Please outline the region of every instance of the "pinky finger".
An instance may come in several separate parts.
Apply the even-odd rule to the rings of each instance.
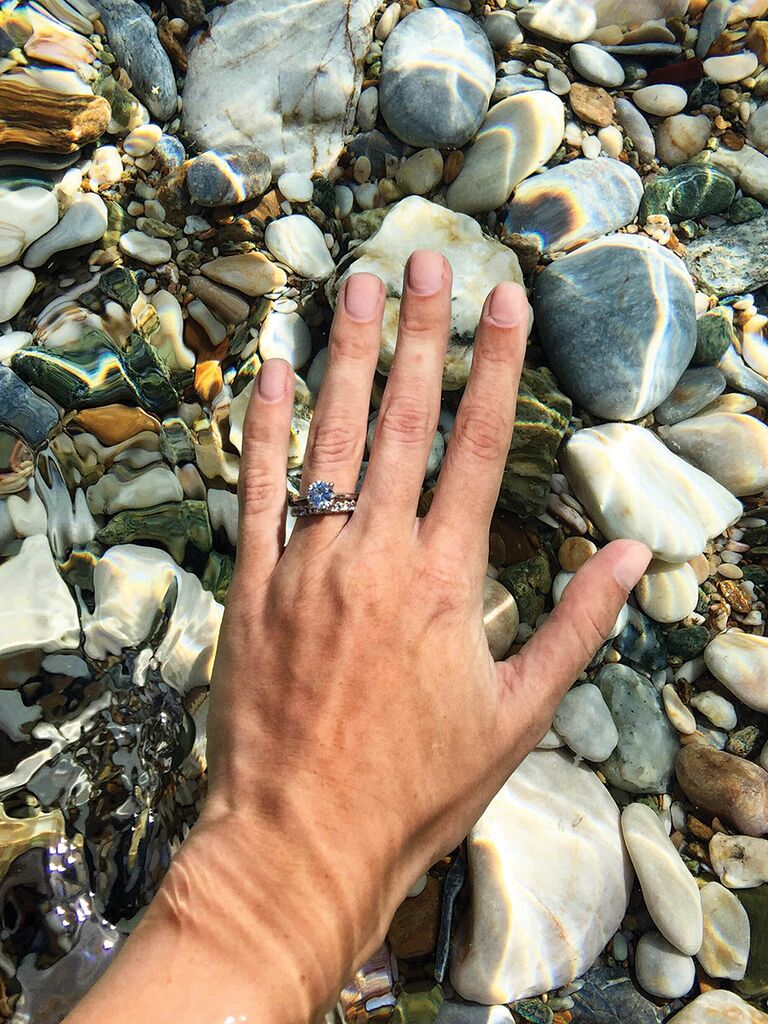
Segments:
[[[290,425],[292,416],[294,376],[288,361],[276,358],[265,361],[256,379],[246,415],[243,431],[243,447],[238,486],[239,511],[238,568],[249,576],[268,577],[275,567],[282,551],[286,497],[286,473]]]

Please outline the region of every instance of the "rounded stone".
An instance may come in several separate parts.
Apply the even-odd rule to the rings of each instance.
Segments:
[[[715,989],[701,994],[672,1017],[668,1018],[666,1024],[767,1024],[768,1016],[755,1008],[735,993],[724,989]]]
[[[676,770],[678,780],[684,792],[693,804],[732,825],[745,835],[759,837],[768,832],[768,773],[752,762],[704,744],[689,744],[681,749],[677,759]]]
[[[15,265],[0,270],[0,324],[7,322],[19,312],[34,288],[37,280],[31,270]]]
[[[665,119],[656,129],[656,148],[659,161],[669,167],[674,167],[691,159],[704,149],[708,141],[712,128],[709,118],[704,114],[693,116],[681,113]]]
[[[325,280],[334,271],[334,263],[327,246],[321,229],[307,216],[300,214],[294,214],[271,221],[265,231],[264,241],[270,252],[282,263],[288,266],[298,275],[309,280]]]
[[[598,687],[591,683],[585,683],[574,687],[563,697],[554,716],[553,723],[554,727],[575,754],[590,761],[597,762],[606,760],[611,754],[618,743],[619,736],[610,712]]]
[[[682,620],[693,612],[698,602],[698,585],[694,570],[686,563],[676,564],[653,560],[635,588],[635,595],[640,606],[644,612],[657,622],[670,623]]]
[[[640,219],[644,221],[651,215],[658,214],[667,216],[672,223],[723,212],[728,209],[735,195],[735,187],[731,177],[711,165],[684,164],[675,167],[666,173],[657,175],[646,187],[640,209]]]
[[[442,154],[434,148],[428,148],[420,151],[407,158],[398,170],[396,176],[396,182],[405,195],[425,195],[432,191],[441,181],[444,166]]]
[[[752,416],[735,413],[705,412],[664,429],[663,440],[672,450],[715,479],[737,496],[755,495],[768,486],[768,426]]]
[[[277,187],[289,202],[300,202],[304,203],[308,202],[312,199],[313,191],[313,183],[311,179],[308,175],[298,172],[285,172],[278,178]]]
[[[502,54],[506,52],[509,46],[523,42],[523,35],[515,15],[512,11],[500,10],[487,15],[483,20],[483,28],[493,49]]]
[[[518,12],[517,16],[520,23],[530,31],[556,41],[570,43],[578,42],[590,36],[596,25],[596,15],[592,5],[584,0],[533,0]]]
[[[206,207],[233,205],[261,195],[270,184],[271,170],[269,158],[254,148],[234,152],[224,153],[209,150],[190,161],[186,180],[192,201]]]
[[[281,358],[290,362],[294,369],[299,369],[307,362],[311,354],[311,338],[309,329],[300,315],[296,312],[281,313],[273,310],[265,319],[259,333],[259,353],[263,360],[274,358]]]
[[[406,143],[420,147],[458,147],[467,143],[475,134],[482,123],[495,82],[495,65],[489,39],[472,19],[459,13],[438,8],[414,11],[396,26],[384,45],[379,90],[381,112],[391,131]]]
[[[534,286],[534,310],[545,351],[562,390],[593,414],[609,420],[634,420],[646,414],[667,397],[692,357],[696,344],[696,321],[693,284],[683,262],[655,242],[637,235],[613,235],[593,242],[555,261],[537,277]]]
[[[170,243],[165,239],[151,237],[140,231],[132,230],[121,235],[118,244],[121,251],[139,261],[151,265],[158,265],[166,262],[171,259],[172,251]]]
[[[704,650],[704,659],[708,669],[732,694],[749,707],[764,714],[768,712],[768,637],[752,635],[734,629],[717,635]]]
[[[643,87],[632,93],[632,98],[637,106],[646,113],[654,115],[667,117],[678,113],[684,109],[688,101],[688,96],[684,88],[669,84],[660,84]]]
[[[635,968],[638,982],[645,991],[652,995],[667,999],[680,998],[690,991],[695,979],[695,965],[692,957],[683,954],[670,943],[658,932],[650,932],[643,935],[638,942],[635,955]]]
[[[702,945],[697,955],[698,961],[710,977],[741,980],[745,975],[750,945],[750,925],[747,913],[737,897],[718,882],[711,881],[704,885],[699,892],[702,908],[704,929]]]
[[[758,60],[755,54],[748,50],[741,53],[727,56],[717,56],[706,59],[703,65],[705,74],[719,84],[728,84],[741,81],[754,73],[758,66]]]
[[[565,571],[575,573],[597,550],[596,544],[584,537],[574,536],[565,540],[561,545],[558,551],[558,559],[561,566]]]
[[[571,63],[576,72],[591,83],[608,88],[616,88],[621,86],[625,79],[625,72],[619,61],[600,47],[586,43],[577,43],[571,46],[569,53]]]

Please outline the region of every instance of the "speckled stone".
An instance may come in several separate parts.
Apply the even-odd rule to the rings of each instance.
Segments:
[[[728,209],[735,195],[735,187],[731,178],[723,172],[710,165],[682,164],[663,174],[658,175],[646,186],[640,209],[640,219],[645,222],[650,215],[664,214],[673,223],[719,213]]]
[[[682,261],[645,236],[617,235],[600,239],[556,261],[537,277],[534,286],[534,310],[545,352],[563,390],[594,415],[613,420],[634,420],[644,415],[667,397],[692,357],[697,340],[693,285]]]
[[[701,289],[719,297],[752,291],[768,283],[768,218],[763,217],[741,225],[730,225],[709,231],[700,238],[695,239],[686,245],[685,261],[691,274],[695,277]]]
[[[724,375],[713,365],[686,370],[668,397],[654,412],[657,423],[668,425],[674,424],[693,416],[704,408],[725,390],[726,382]]]
[[[712,366],[716,365],[736,339],[733,323],[728,311],[723,307],[717,307],[697,318],[697,336],[696,347],[692,362],[697,365]]]
[[[578,159],[542,172],[522,182],[517,188],[504,223],[507,232],[530,235],[539,240],[544,252],[555,252],[569,249],[626,226],[635,218],[642,195],[642,182],[636,171],[618,160],[604,159],[595,161]]]

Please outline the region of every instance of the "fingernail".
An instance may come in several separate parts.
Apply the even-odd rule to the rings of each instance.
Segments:
[[[441,287],[443,278],[443,257],[438,253],[428,250],[416,250],[410,257],[408,263],[408,284],[411,290],[420,295],[434,295]]]
[[[280,400],[285,395],[287,376],[287,369],[288,365],[285,360],[277,358],[266,359],[258,372],[258,391],[260,396],[264,401],[273,402]]]
[[[526,304],[520,287],[511,282],[502,282],[495,287],[491,293],[486,315],[501,327],[510,327],[520,323],[527,312],[524,308]]]
[[[366,273],[358,273],[352,275],[348,278],[344,287],[343,303],[346,312],[352,319],[363,322],[367,322],[374,318],[377,311],[381,295],[382,287],[380,280],[374,275]]]
[[[628,591],[632,590],[646,570],[651,557],[651,551],[646,545],[639,542],[629,541],[624,543],[624,547],[613,567],[614,576],[619,585]]]

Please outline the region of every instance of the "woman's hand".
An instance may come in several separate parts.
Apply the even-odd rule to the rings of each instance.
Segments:
[[[123,957],[138,948],[142,928],[166,936],[188,981],[171,1009],[189,1024],[230,1019],[305,1024],[332,1001],[352,972],[379,944],[398,905],[417,876],[462,839],[508,776],[545,733],[560,698],[602,643],[650,555],[634,541],[609,544],[581,569],[550,618],[516,657],[495,664],[483,628],[483,583],[488,561],[488,533],[513,428],[517,387],[526,343],[529,309],[521,287],[502,283],[488,297],[480,320],[469,383],[462,399],[430,511],[420,520],[416,510],[440,409],[443,357],[450,324],[451,270],[441,255],[422,250],[411,257],[406,271],[395,360],[382,401],[369,464],[355,514],[300,518],[284,551],[285,465],[292,406],[292,370],[286,362],[271,359],[262,367],[247,415],[240,480],[240,533],[236,575],[229,595],[212,683],[209,728],[210,793],[202,818],[174,862],[165,884]],[[315,478],[332,481],[337,491],[353,491],[363,458],[372,381],[378,358],[384,290],[377,278],[361,273],[350,277],[339,295],[326,373],[311,429],[303,473],[303,491]]]

